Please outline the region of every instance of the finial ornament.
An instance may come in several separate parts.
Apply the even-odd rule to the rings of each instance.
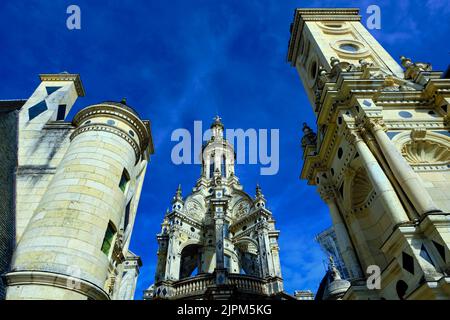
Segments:
[[[333,280],[337,280],[341,279],[341,277],[340,273],[335,264],[334,259],[330,254],[329,259],[329,270],[333,279]]]
[[[179,184],[177,188],[175,196],[174,195],[173,200],[173,201],[171,202],[182,201],[182,193],[181,184]]]
[[[341,62],[340,61],[339,59],[335,57],[331,57],[330,59],[330,63],[331,67],[333,67]]]
[[[223,131],[224,126],[221,120],[223,119],[218,115],[216,115],[213,119],[213,123],[211,125],[211,129],[216,128],[214,127],[218,127],[222,129]]]
[[[405,78],[406,80],[410,79],[415,80],[420,73],[423,72],[428,72],[432,71],[432,66],[430,63],[426,63],[420,62],[413,63],[411,59],[404,56],[400,56],[402,66],[405,68]]]
[[[121,101],[122,104],[126,105],[127,103],[127,101],[125,97],[123,97]]]
[[[261,197],[262,195],[261,187],[260,187],[258,183],[256,186],[256,197]]]

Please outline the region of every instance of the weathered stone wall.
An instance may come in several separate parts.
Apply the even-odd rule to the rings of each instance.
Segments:
[[[0,112],[0,177],[0,274],[7,272],[9,268],[15,244],[15,174],[17,159],[17,111],[12,111],[8,112]],[[0,299],[3,299],[5,295],[5,290],[1,277],[0,279]]]

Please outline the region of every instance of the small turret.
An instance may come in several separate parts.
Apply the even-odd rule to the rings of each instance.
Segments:
[[[255,205],[257,208],[262,207],[264,208],[266,204],[266,199],[265,199],[263,194],[262,193],[261,188],[258,183],[256,186],[255,204]]]
[[[183,202],[182,193],[181,184],[179,184],[175,195],[172,200],[172,209],[175,210],[181,210],[183,206],[184,203]]]

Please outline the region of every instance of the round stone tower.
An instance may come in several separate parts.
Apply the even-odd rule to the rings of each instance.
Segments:
[[[6,276],[8,286],[7,299],[110,299],[116,278],[111,276],[125,258],[128,247],[128,240],[134,218],[130,216],[130,206],[134,206],[133,197],[138,198],[149,154],[152,150],[150,128],[148,122],[140,120],[138,114],[123,102],[106,102],[86,107],[77,113],[73,121],[74,128],[71,134],[69,146],[17,247],[14,256],[11,271]]]

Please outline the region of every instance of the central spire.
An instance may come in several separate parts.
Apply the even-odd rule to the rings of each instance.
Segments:
[[[211,125],[211,137],[204,147],[202,153],[202,177],[208,179],[213,179],[215,175],[218,175],[225,179],[234,176],[234,150],[232,146],[224,137],[224,126],[221,117],[218,115],[213,118],[213,122]]]

